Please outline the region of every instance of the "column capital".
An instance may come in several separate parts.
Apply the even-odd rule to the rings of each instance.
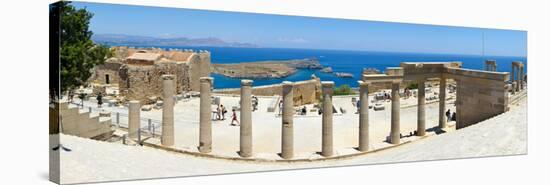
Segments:
[[[322,81],[321,83],[323,88],[330,88],[334,87],[334,82],[332,81]]]
[[[358,81],[357,81],[360,86],[366,86],[371,85],[371,82],[369,82],[360,80]]]
[[[161,78],[164,80],[172,80],[176,77],[173,75],[168,75],[170,74],[166,75],[162,75]]]
[[[199,81],[202,83],[212,83],[213,79],[212,77],[201,77]]]
[[[243,79],[245,80],[241,80],[241,85],[244,86],[252,86],[253,82],[253,80]]]

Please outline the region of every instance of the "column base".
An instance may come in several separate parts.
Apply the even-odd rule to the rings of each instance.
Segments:
[[[212,147],[199,146],[198,148],[199,152],[204,153],[210,153],[212,149],[210,148]]]
[[[245,158],[247,158],[252,157],[252,153],[245,153],[247,152],[238,151],[237,154],[242,157]]]

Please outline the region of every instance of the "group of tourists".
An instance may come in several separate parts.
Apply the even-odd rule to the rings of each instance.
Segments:
[[[456,112],[453,112],[452,115],[450,109],[448,109],[445,114],[446,114],[447,120],[447,122],[452,121],[456,121]]]
[[[227,110],[223,104],[220,104],[216,109],[216,120],[225,120],[225,115],[227,112]],[[241,125],[240,124],[237,118],[236,111],[235,109],[232,109],[232,113],[231,118],[232,119],[230,125],[235,126]],[[236,125],[235,123],[236,121]]]

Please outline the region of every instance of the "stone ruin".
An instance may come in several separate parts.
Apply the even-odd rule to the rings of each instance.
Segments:
[[[211,60],[210,53],[206,51],[178,50],[177,49],[165,50],[156,48],[144,49],[140,49],[124,47],[113,47],[114,53],[114,57],[106,60],[105,64],[96,67],[94,82],[101,84],[111,84],[119,87],[119,93],[127,100],[136,100],[148,104],[153,103],[158,99],[162,99],[162,75],[170,74],[175,76],[174,85],[175,83],[174,93],[179,94],[192,91],[199,91],[199,78],[210,76],[210,66]]]

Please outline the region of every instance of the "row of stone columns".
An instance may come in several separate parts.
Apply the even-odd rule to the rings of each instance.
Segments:
[[[485,70],[488,71],[497,71],[497,67],[496,62],[495,60],[486,60],[485,63]]]
[[[522,62],[516,61],[514,62],[512,62],[512,68],[511,77],[510,81],[512,82],[512,94],[514,94],[519,91],[524,89],[524,75],[525,77],[524,70],[524,66]]]
[[[209,77],[204,77],[200,79],[200,121],[199,146],[198,148],[201,153],[210,153],[212,148],[211,101],[211,90],[213,78]],[[241,80],[241,98],[240,102],[241,108],[240,147],[239,155],[243,157],[249,157],[253,155],[252,142],[252,109],[251,104],[252,86],[253,80]],[[284,81],[282,85],[283,108],[282,113],[282,134],[281,157],[288,160],[294,156],[293,134],[293,119],[295,112],[293,103],[293,82]],[[174,75],[163,75],[163,96],[164,100],[162,118],[162,129],[161,144],[165,146],[170,146],[174,145]],[[334,152],[333,145],[333,106],[332,99],[334,82],[322,82],[323,102],[322,129],[322,142],[321,155],[327,157],[332,156]],[[359,127],[359,145],[358,150],[363,151],[368,151],[369,149],[368,87],[371,83],[359,81],[360,88]],[[393,144],[399,144],[400,138],[400,107],[399,88],[400,82],[395,80],[392,85],[391,132],[389,141]],[[140,105],[138,101],[130,101],[129,114],[129,133],[136,133],[139,127],[139,117]],[[129,137],[136,137],[132,135]]]

